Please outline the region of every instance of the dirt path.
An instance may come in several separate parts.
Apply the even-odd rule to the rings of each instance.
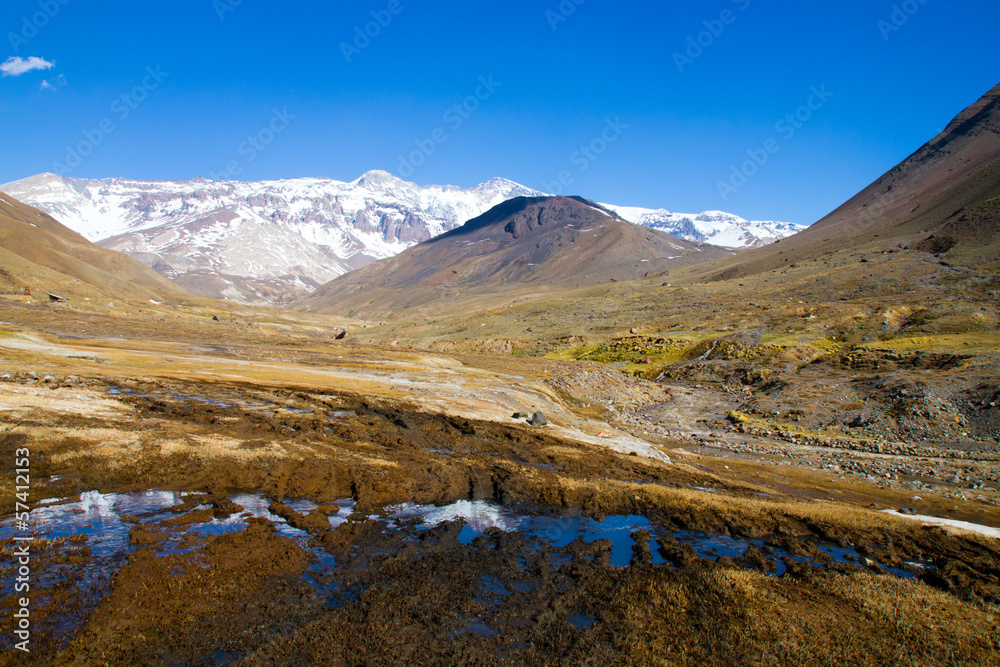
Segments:
[[[704,420],[708,419],[715,421],[723,419],[725,415],[739,406],[737,401],[716,391],[673,385],[663,385],[665,390],[671,398],[667,401],[647,408],[640,413],[640,417],[646,420],[651,424],[660,426],[663,430],[664,435],[675,435],[679,437],[701,436],[708,437],[712,430]]]

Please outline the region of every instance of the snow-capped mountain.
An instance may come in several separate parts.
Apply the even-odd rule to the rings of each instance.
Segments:
[[[468,190],[446,185],[421,187],[380,171],[373,171],[350,183],[330,179],[308,178],[261,182],[221,182],[205,180],[150,182],[121,179],[84,180],[43,174],[2,186],[3,191],[46,212],[103,247],[121,251],[141,261],[194,292],[246,302],[280,304],[309,293],[318,286],[350,270],[396,254],[409,247],[454,228],[512,197],[543,194],[498,177]]]
[[[43,174],[0,186],[0,190],[45,212],[105,248],[121,251],[148,265],[193,292],[250,303],[282,304],[309,293],[329,280],[455,228],[510,198],[545,194],[498,177],[466,190],[453,186],[419,186],[382,171],[371,171],[351,183],[317,177],[255,182],[214,181],[203,179],[152,182],[116,178],[89,180]],[[792,223],[752,222],[721,211],[690,215],[629,207],[607,206],[628,221],[660,229],[687,240],[740,248],[764,245],[802,229]]]
[[[805,226],[794,223],[770,221],[749,221],[735,215],[719,211],[708,211],[698,214],[675,213],[662,209],[650,209],[605,205],[626,220],[641,225],[661,230],[686,240],[733,248],[751,248],[764,246],[803,230]]]

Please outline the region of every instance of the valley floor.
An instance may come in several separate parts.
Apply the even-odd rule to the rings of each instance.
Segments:
[[[4,304],[0,313],[0,455],[8,472],[30,458],[31,655],[15,652],[15,535],[16,474],[2,484],[0,664],[89,665],[459,664],[474,665],[828,664],[905,665],[1000,664],[1000,471],[988,395],[969,394],[986,417],[957,401],[947,366],[924,378],[898,358],[888,380],[868,386],[855,381],[866,360],[732,382],[719,381],[697,360],[670,362],[647,381],[594,361],[433,351],[336,339],[323,320],[289,315],[243,317],[160,309],[116,316],[55,307]],[[532,426],[525,417],[541,411],[549,424]],[[909,411],[902,419],[885,409],[900,403]],[[920,516],[950,519],[954,525],[937,526]],[[993,369],[979,368],[986,387]]]

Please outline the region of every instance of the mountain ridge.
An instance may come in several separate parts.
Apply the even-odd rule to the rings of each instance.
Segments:
[[[519,197],[505,201],[462,226],[424,242],[397,255],[334,279],[306,298],[292,303],[292,307],[310,312],[335,313],[366,317],[394,317],[406,312],[451,309],[497,299],[510,300],[520,291],[544,292],[627,281],[733,253],[727,249],[684,241],[658,230],[635,225],[601,205],[580,197],[549,196],[541,197]]]
[[[545,194],[497,176],[471,188],[452,186],[419,186],[375,169],[350,182],[321,178],[308,178],[245,182],[205,180],[140,181],[128,179],[71,179],[46,173],[1,186],[1,190],[37,206],[104,247],[124,252],[172,279],[191,291],[241,302],[280,305],[305,295],[337,276],[399,252],[455,228],[511,197]],[[790,223],[753,223],[729,214],[718,214],[714,222],[700,222],[708,214],[677,214],[664,210],[619,207],[630,222],[672,231],[696,241],[721,238],[720,233],[737,248],[767,243],[796,230]]]

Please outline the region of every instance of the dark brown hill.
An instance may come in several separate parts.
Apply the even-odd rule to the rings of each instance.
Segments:
[[[337,278],[295,306],[311,312],[344,313],[366,316],[427,306],[451,307],[458,301],[492,295],[510,296],[516,292],[574,288],[634,279],[690,264],[728,255],[732,252],[712,246],[687,242],[659,231],[632,224],[600,206],[578,197],[519,197],[503,203],[461,227],[390,258]]]

